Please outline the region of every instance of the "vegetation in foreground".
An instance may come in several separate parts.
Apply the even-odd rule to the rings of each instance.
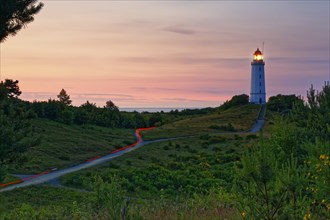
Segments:
[[[92,125],[84,125],[80,126],[74,125],[68,125],[44,119],[33,119],[31,123],[39,138],[39,144],[29,149],[24,155],[24,160],[22,159],[21,163],[15,166],[11,165],[11,172],[18,173],[39,173],[47,170],[52,167],[63,168],[79,163],[81,163],[90,158],[108,154],[112,151],[121,147],[134,143],[137,139],[134,135],[134,130],[130,129],[108,128]]]
[[[114,169],[121,171],[123,165],[99,168],[98,173],[91,178],[88,173],[83,173],[81,181],[72,175],[63,181],[73,185],[78,185],[91,191],[74,191],[63,188],[41,187],[31,187],[1,194],[0,199],[0,219],[7,219],[215,219],[224,218],[237,219],[330,219],[330,158],[330,88],[328,83],[319,94],[312,87],[309,91],[307,105],[297,97],[278,96],[269,100],[268,108],[288,115],[273,119],[275,125],[269,136],[262,136],[245,149],[241,146],[240,151],[228,152],[235,156],[226,161],[214,161],[213,154],[209,152],[200,140],[209,141],[209,136],[198,139],[191,139],[191,143],[174,143],[179,156],[162,153],[160,162],[154,161],[156,169],[152,169],[153,176],[149,176],[149,172],[144,172],[143,163],[140,164],[140,174],[130,173],[129,177],[135,176],[141,179],[132,179],[140,188],[135,189],[135,185],[131,188],[124,182],[129,178],[118,171],[113,177]],[[160,124],[181,115],[176,113],[164,120],[163,114],[141,115],[119,114],[110,101],[107,109],[100,109],[88,101],[80,108],[70,107],[70,101],[63,90],[60,94],[59,101],[51,100],[47,102],[25,103],[15,99],[20,93],[14,81],[0,82],[0,180],[4,179],[7,164],[17,164],[21,162],[23,154],[39,144],[29,120],[35,117],[46,118],[71,125],[91,124],[119,128],[132,128],[143,125]],[[23,26],[32,21],[34,16],[44,6],[35,0],[1,1],[0,36],[0,44],[10,35],[15,35]],[[228,185],[232,184],[233,187],[224,187],[228,176],[214,176],[214,168],[221,169],[221,165],[228,166],[230,176]],[[141,196],[158,187],[164,187],[156,195],[157,200],[133,198],[134,195]],[[180,152],[181,144],[186,144],[194,157]],[[135,171],[130,160],[126,160],[125,172]],[[229,124],[225,127],[217,124],[212,129],[233,129]],[[172,151],[172,145],[161,145],[162,151]],[[224,103],[222,110],[229,109],[232,104]],[[232,103],[241,104],[239,99],[233,99]],[[211,184],[205,184],[202,179],[208,179]],[[195,185],[194,181],[202,183],[202,187]],[[173,196],[184,196],[183,201]],[[151,135],[157,137],[157,132]],[[291,100],[289,104],[285,100]],[[217,185],[219,181],[223,185]],[[128,200],[127,196],[133,199]]]
[[[1,194],[3,218],[12,219],[35,219],[39,218],[66,219],[78,218],[87,219],[241,219],[329,219],[330,199],[330,164],[329,160],[330,86],[325,86],[321,92],[317,93],[312,89],[308,92],[308,103],[304,104],[300,99],[292,105],[292,110],[275,113],[268,120],[267,135],[225,134],[199,135],[198,137],[174,140],[167,142],[150,144],[130,154],[125,155],[105,165],[65,176],[62,181],[65,185],[80,189],[76,190],[64,188],[40,187],[31,187]],[[49,198],[57,198],[50,202]],[[28,196],[22,196],[26,192]]]

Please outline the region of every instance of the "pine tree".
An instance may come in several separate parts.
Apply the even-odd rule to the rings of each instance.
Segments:
[[[34,20],[33,16],[39,12],[43,6],[43,3],[37,4],[37,0],[1,0],[0,3],[0,43],[4,41],[10,35],[14,35],[21,29]]]
[[[110,100],[109,99],[106,103],[106,104],[105,108],[110,110],[117,111],[119,110],[117,106]]]
[[[70,97],[64,89],[62,87],[62,89],[57,97],[59,98],[59,101],[65,105],[69,106],[70,104],[71,106],[72,100],[70,100]]]

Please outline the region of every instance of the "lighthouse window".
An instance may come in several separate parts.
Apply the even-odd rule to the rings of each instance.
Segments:
[[[261,82],[259,82],[260,87],[261,86]]]
[[[259,71],[261,71],[261,67],[259,67]]]
[[[261,79],[261,75],[259,75],[259,79]]]
[[[258,93],[261,93],[261,89],[260,92]]]

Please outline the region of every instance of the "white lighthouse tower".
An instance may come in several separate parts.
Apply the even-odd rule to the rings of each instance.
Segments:
[[[261,51],[257,48],[253,55],[253,60],[251,63],[252,68],[251,75],[251,83],[250,98],[250,102],[256,104],[265,104],[266,102],[265,78],[265,73],[264,69],[265,63],[263,60],[263,55]]]

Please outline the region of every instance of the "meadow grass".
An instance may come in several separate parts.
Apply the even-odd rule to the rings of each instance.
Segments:
[[[205,115],[199,116],[189,116],[189,118],[182,119],[160,126],[153,130],[146,132],[142,132],[143,138],[145,140],[151,140],[161,138],[165,138],[183,136],[195,135],[199,135],[218,132],[246,131],[250,129],[255,121],[260,108],[260,105],[245,105],[231,108],[224,111],[219,111]],[[232,125],[232,129],[227,128]]]
[[[105,164],[63,176],[60,180],[66,186],[58,188],[43,185],[24,188],[1,194],[0,199],[3,204],[0,208],[1,212],[19,207],[23,204],[29,204],[37,209],[44,207],[54,207],[60,214],[59,220],[70,209],[68,216],[72,216],[70,212],[78,207],[73,207],[76,201],[81,213],[89,214],[89,218],[102,218],[107,215],[98,212],[93,205],[95,194],[94,182],[95,176],[101,176],[105,182],[111,182],[114,178],[119,180],[126,192],[124,196],[132,198],[130,213],[140,219],[239,219],[239,213],[233,208],[230,190],[233,179],[233,173],[240,154],[258,140],[258,135],[242,134],[216,134],[223,131],[221,126],[231,123],[236,131],[248,130],[253,123],[259,110],[258,106],[248,105],[247,106],[237,107],[224,111],[201,116],[191,116],[143,133],[143,139],[150,139],[181,136],[192,134],[194,137],[185,138],[149,144],[116,158]],[[94,156],[105,154],[119,146],[126,145],[135,141],[132,130],[103,128],[89,125],[81,126],[60,124],[52,121],[38,119],[33,122],[38,132],[42,137],[40,145],[30,150],[27,155],[28,161],[22,164],[16,171],[29,172],[39,172],[53,166],[60,168],[74,164]],[[189,182],[188,186],[180,182],[180,178]],[[66,187],[75,187],[75,189],[70,189]],[[92,211],[95,216],[91,216]]]
[[[40,139],[40,144],[30,149],[25,155],[25,159],[20,164],[13,166],[11,171],[17,173],[38,173],[46,170],[52,167],[63,168],[75,164],[80,163],[89,158],[100,155],[105,155],[117,148],[122,147],[135,142],[136,140],[133,129],[126,129],[108,128],[91,125],[84,125],[80,126],[76,125],[68,125],[44,119],[37,119],[32,121],[36,132]]]

